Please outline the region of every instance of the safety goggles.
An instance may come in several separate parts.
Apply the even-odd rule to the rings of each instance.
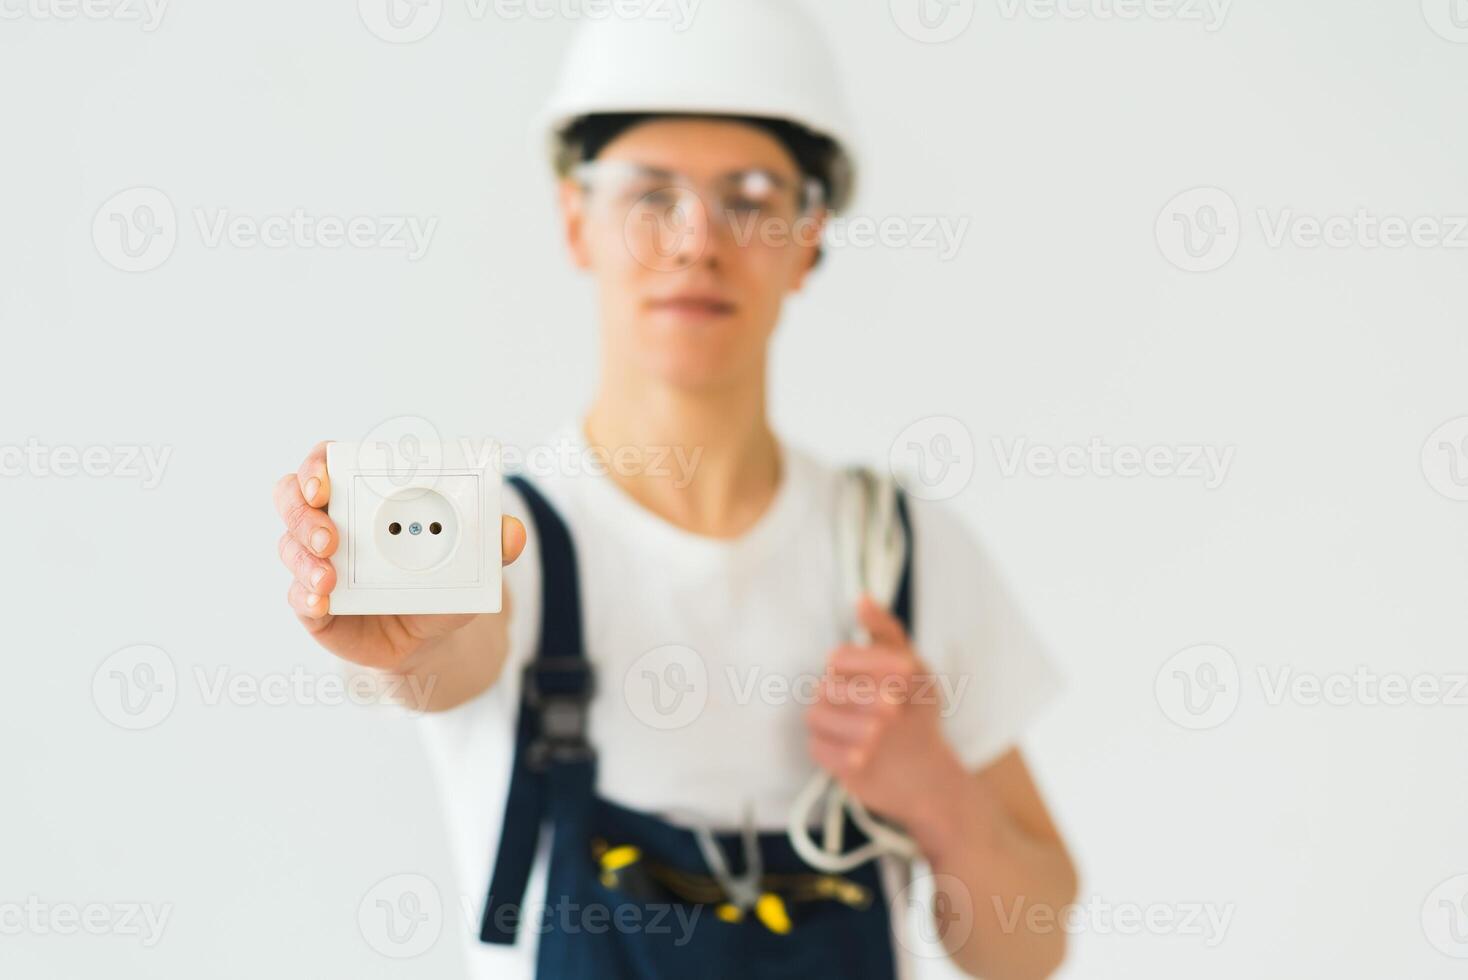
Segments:
[[[739,244],[772,245],[799,239],[799,223],[825,207],[821,182],[809,176],[795,180],[760,167],[736,171],[703,182],[673,171],[622,160],[598,160],[582,163],[571,171],[593,205],[612,221],[620,221],[628,233],[659,232],[691,226],[697,218],[724,224]]]

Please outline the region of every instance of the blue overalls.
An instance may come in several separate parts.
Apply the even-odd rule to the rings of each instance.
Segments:
[[[715,880],[694,833],[649,814],[622,807],[596,795],[596,754],[586,739],[586,709],[593,690],[593,673],[585,651],[575,554],[568,529],[543,496],[520,476],[510,478],[525,499],[538,534],[542,573],[542,620],[538,648],[524,673],[514,761],[500,844],[481,926],[481,942],[512,945],[521,927],[539,931],[538,980],[690,980],[748,980],[754,978],[889,980],[896,975],[890,912],[875,860],[841,876],[818,873],[797,856],[783,832],[759,834],[760,889],[780,895],[787,928],[777,930],[754,916],[734,914],[725,894],[709,891]],[[522,923],[526,889],[542,828],[548,822],[552,833],[544,914]],[[746,870],[745,840],[738,834],[716,834],[715,838],[733,873]],[[909,544],[893,612],[910,631],[911,548]],[[848,819],[846,829],[848,847],[866,839]],[[635,855],[632,868],[615,867],[608,857]],[[900,497],[897,509],[906,531],[909,517]]]

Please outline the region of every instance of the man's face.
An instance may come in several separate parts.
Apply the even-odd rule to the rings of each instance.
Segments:
[[[595,276],[604,325],[604,354],[614,370],[630,372],[682,388],[707,390],[759,379],[785,295],[800,288],[818,253],[822,212],[805,209],[802,174],[784,146],[772,135],[741,122],[698,119],[664,119],[637,124],[608,143],[581,180],[569,179],[561,184],[568,245],[577,264]]]

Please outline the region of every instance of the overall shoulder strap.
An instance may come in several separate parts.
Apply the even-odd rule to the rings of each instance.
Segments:
[[[848,591],[853,588],[877,589],[879,598],[885,598],[887,588],[892,588],[890,610],[910,636],[912,632],[912,574],[914,538],[907,499],[900,485],[890,474],[869,466],[852,466],[842,473],[843,484],[836,503],[836,519],[838,523],[838,562],[842,563]],[[900,564],[895,567],[880,559],[898,549]],[[895,588],[889,584],[894,570],[897,576]],[[874,577],[880,584],[874,584],[869,580]]]
[[[902,624],[909,637],[913,636],[912,585],[913,557],[915,548],[913,532],[905,494],[899,486],[896,491],[896,509],[902,527],[905,544],[902,571],[892,608],[892,613]]]
[[[480,930],[481,942],[513,945],[542,826],[551,810],[550,794],[563,780],[551,780],[551,771],[584,770],[584,781],[591,781],[595,754],[586,739],[586,709],[593,690],[593,678],[585,652],[577,563],[569,530],[546,499],[522,476],[508,478],[525,499],[537,536],[541,570],[541,623],[536,653],[524,669],[514,760],[501,837]]]

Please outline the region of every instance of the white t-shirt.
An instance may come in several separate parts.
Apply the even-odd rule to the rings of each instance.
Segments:
[[[530,478],[570,528],[578,563],[586,649],[596,673],[597,692],[589,708],[589,737],[598,754],[598,792],[618,804],[687,822],[690,815],[720,829],[737,828],[750,805],[762,830],[784,829],[791,802],[816,771],[807,754],[803,712],[831,649],[847,640],[853,616],[840,592],[833,506],[841,470],[782,443],[781,481],[765,514],[737,539],[711,539],[679,529],[636,503],[609,476],[587,473],[584,466]],[[982,767],[1010,749],[1060,683],[1050,661],[975,538],[945,505],[908,498],[914,541],[913,593],[914,647],[946,685],[945,729],[956,752],[970,769]],[[514,948],[478,943],[477,930],[497,848],[513,753],[522,668],[535,651],[540,619],[540,559],[535,529],[520,494],[507,485],[504,510],[525,523],[530,537],[522,556],[505,571],[511,603],[509,660],[497,685],[459,708],[424,716],[421,726],[442,794],[458,876],[458,908],[463,911],[470,974],[476,980],[534,978],[536,931],[525,927]],[[549,443],[569,451],[564,458],[587,459],[578,425],[567,425]],[[531,914],[544,900],[545,841],[524,900]],[[902,976],[913,973],[906,943],[895,943]]]

